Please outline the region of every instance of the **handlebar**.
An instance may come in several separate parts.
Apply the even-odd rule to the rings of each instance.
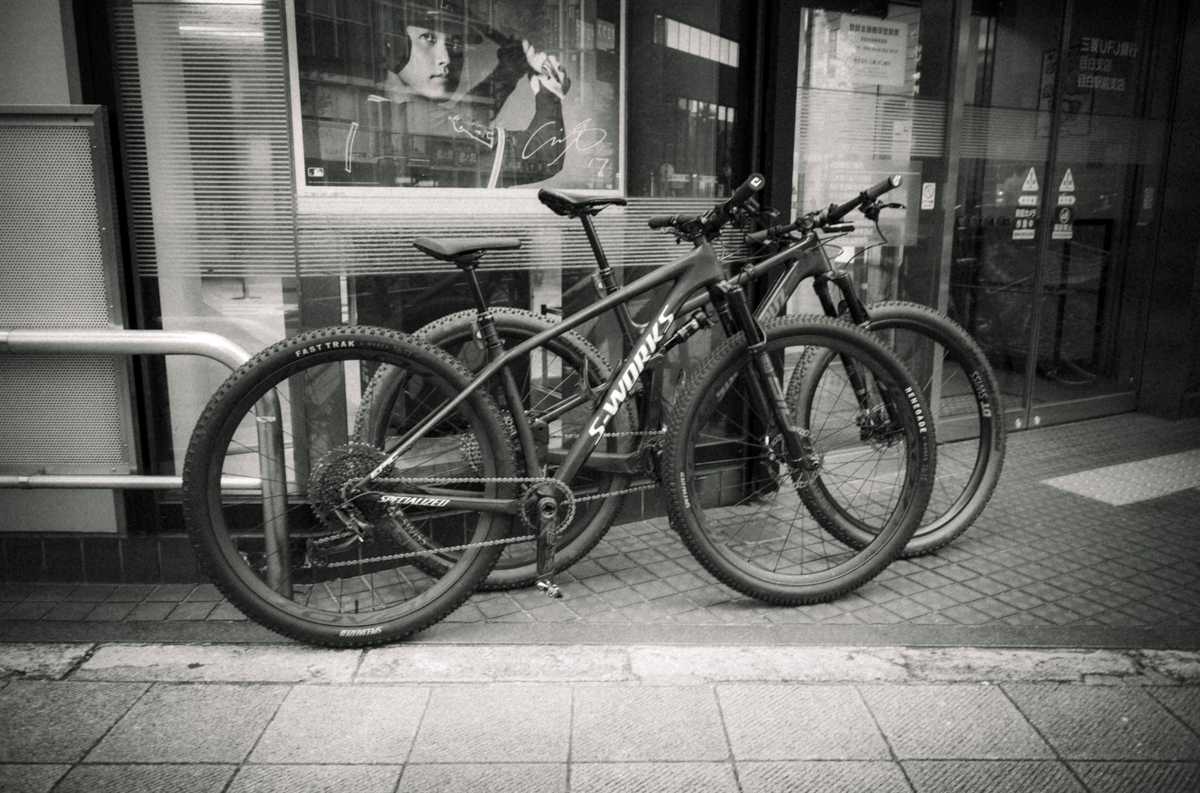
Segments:
[[[809,213],[788,224],[773,227],[746,235],[748,241],[760,243],[769,238],[782,236],[797,230],[807,231],[817,228],[829,230],[836,225],[848,214],[856,208],[867,209],[876,202],[879,197],[902,184],[902,175],[895,173],[863,191],[856,197],[840,205],[832,204],[827,208]]]
[[[820,212],[819,225],[824,225],[828,223],[836,223],[855,208],[874,202],[882,195],[901,185],[902,177],[899,173],[888,177],[859,194],[856,198],[836,206],[832,205],[827,209]]]
[[[660,215],[649,218],[648,224],[651,229],[672,228],[676,229],[682,237],[694,239],[715,234],[739,212],[765,184],[765,178],[760,174],[755,173],[739,186],[727,200],[700,216]]]

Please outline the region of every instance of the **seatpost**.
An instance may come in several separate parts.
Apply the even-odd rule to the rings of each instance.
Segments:
[[[480,334],[485,345],[489,362],[503,356],[503,342],[500,338],[477,276],[476,270],[482,253],[456,259],[455,263],[466,275],[478,312],[477,321]],[[538,457],[538,448],[529,423],[525,416],[525,407],[514,375],[509,367],[505,366],[501,371],[501,379],[523,452],[525,466],[532,476],[541,470],[542,461]]]
[[[477,310],[482,314],[487,312],[487,305],[476,271],[481,255],[476,254],[456,259],[455,264],[465,273]]]
[[[621,288],[609,263],[595,228],[592,213],[584,212],[578,216],[583,226],[598,266],[597,278],[592,279],[599,298],[615,293]],[[614,310],[625,339],[626,348],[631,347],[645,328],[634,321],[627,303],[621,303]]]

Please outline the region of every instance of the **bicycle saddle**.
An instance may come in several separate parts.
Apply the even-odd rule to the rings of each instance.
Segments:
[[[607,205],[618,205],[623,206],[627,204],[626,198],[614,196],[588,196],[547,189],[540,189],[538,195],[539,200],[557,214],[570,217],[576,217],[581,214],[596,214]]]
[[[420,237],[413,240],[414,247],[435,258],[445,261],[455,261],[466,256],[479,255],[489,250],[513,250],[521,248],[521,242],[518,238],[505,237],[436,239],[424,237]]]

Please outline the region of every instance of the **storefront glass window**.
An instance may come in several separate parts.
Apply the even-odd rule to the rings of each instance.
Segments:
[[[936,183],[941,176],[946,102],[943,86],[923,85],[921,70],[935,60],[940,67],[946,58],[943,49],[923,46],[921,5],[892,3],[853,13],[816,7],[803,10],[792,216],[850,199],[860,191],[891,174],[902,174],[905,184],[887,198],[906,207],[882,213],[878,229],[862,217],[855,233],[838,239],[839,259],[853,270],[869,301],[902,298],[937,306],[935,251],[928,245],[916,247],[924,225],[932,224],[939,201],[921,203],[922,182]],[[791,310],[819,311],[811,292],[796,295]]]
[[[1020,426],[1132,409],[1138,346],[1136,342],[1139,286],[1126,273],[1132,254],[1152,249],[1164,136],[1161,95],[1155,89],[1154,53],[1172,50],[1160,37],[1172,27],[1160,23],[1175,14],[1174,3],[1142,2],[1080,4],[1028,2],[1002,3],[977,2],[970,23],[975,44],[973,91],[964,110],[962,161],[951,290],[958,319],[974,333],[1002,378],[1008,404]]]
[[[536,185],[570,189],[618,189],[620,141],[620,3],[576,0],[454,0],[301,0],[295,4],[296,49],[305,187],[360,186],[399,188],[488,188]]]
[[[631,4],[629,11],[630,29],[629,90],[629,196],[670,199],[725,196],[748,176],[752,168],[750,144],[754,62],[746,55],[753,52],[757,4],[743,0],[702,0],[698,2],[656,0]]]
[[[607,209],[597,224],[610,259],[627,278],[680,254],[672,238],[647,232],[645,218],[664,212],[698,212],[750,171],[748,53],[753,50],[754,17],[747,2],[654,3],[596,0],[265,0],[260,4],[115,0],[113,10],[135,264],[142,282],[141,326],[216,332],[252,353],[303,330],[341,323],[371,324],[411,331],[470,304],[459,272],[418,252],[411,243],[416,236],[516,236],[522,249],[490,257],[481,275],[491,303],[565,316],[595,298],[585,279],[596,265],[579,223],[553,215],[535,198],[539,187],[628,195],[629,207]],[[202,406],[227,374],[220,364],[174,356],[153,366],[155,473],[177,472]],[[614,361],[613,334],[599,324],[584,331]]]

